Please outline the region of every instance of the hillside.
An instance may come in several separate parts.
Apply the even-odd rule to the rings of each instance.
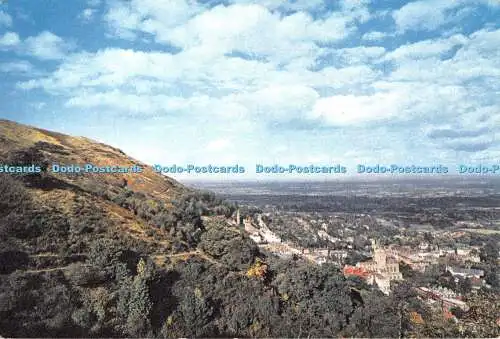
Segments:
[[[211,193],[194,191],[169,178],[153,173],[146,165],[128,157],[120,150],[80,137],[74,137],[0,120],[0,166],[41,166],[41,173],[21,174],[0,174],[0,335],[10,337],[282,337],[307,337],[368,336],[395,337],[415,330],[408,313],[420,304],[402,285],[390,298],[369,289],[359,281],[345,279],[337,268],[328,264],[317,266],[295,259],[285,261],[261,252],[254,242],[230,220],[237,207],[221,200]],[[45,169],[53,163],[82,164],[90,162],[99,165],[144,165],[145,171],[137,174],[55,174]],[[443,325],[440,335],[454,335]],[[418,333],[425,335],[430,333],[423,324]]]
[[[144,167],[144,172],[137,174],[132,173],[108,175],[94,175],[91,179],[94,184],[98,185],[99,190],[106,186],[119,186],[126,178],[128,187],[132,190],[150,195],[158,199],[169,200],[186,191],[187,189],[171,178],[155,174],[147,165],[127,156],[120,150],[104,144],[82,137],[71,137],[63,134],[26,126],[6,120],[0,120],[0,160],[7,160],[9,154],[22,151],[31,150],[35,152],[40,151],[43,156],[43,160],[63,164],[82,164],[91,163],[97,166],[104,166],[109,165],[124,166],[138,165]],[[65,175],[59,179],[83,188],[90,180],[85,177],[72,177]]]

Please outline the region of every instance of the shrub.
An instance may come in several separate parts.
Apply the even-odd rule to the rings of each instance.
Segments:
[[[27,253],[20,251],[4,251],[0,253],[0,274],[9,274],[18,269],[23,269],[28,265],[29,261],[29,256]]]
[[[98,268],[85,265],[81,263],[75,263],[70,266],[65,273],[66,277],[70,280],[73,285],[80,286],[98,285],[106,282],[108,278],[105,273],[99,270]]]

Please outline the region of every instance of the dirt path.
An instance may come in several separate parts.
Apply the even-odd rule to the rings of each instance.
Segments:
[[[222,266],[222,264],[215,259],[200,250],[195,250],[191,251],[169,254],[153,254],[148,256],[159,266],[163,266],[166,259],[169,258],[181,258],[186,260],[190,257],[196,256],[215,265]],[[35,274],[36,273],[52,272],[61,270],[62,271],[69,269],[71,266],[71,264],[65,266],[48,268],[40,269],[29,269],[22,272]],[[37,253],[39,254],[30,255],[30,257],[61,257],[57,254],[51,253]]]
[[[41,269],[37,269],[35,270],[31,269],[23,271],[25,273],[33,273],[33,274],[37,273],[52,272],[61,270],[62,271],[69,269],[72,266],[70,265],[66,265],[66,266],[50,268]]]
[[[215,265],[221,266],[222,264],[213,258],[202,251],[200,250],[195,250],[193,251],[183,252],[171,254],[154,254],[150,256],[156,263],[162,265],[166,258],[183,258],[187,259],[192,256],[196,256]]]
[[[28,256],[31,258],[51,258],[49,257],[57,258],[61,258],[79,256],[85,256],[88,254],[84,253],[75,253],[68,255],[61,255],[56,253],[44,252],[46,253],[42,253],[32,254]]]
[[[46,252],[44,253],[40,253],[29,255],[30,258],[34,258],[49,257],[62,257],[59,254]]]

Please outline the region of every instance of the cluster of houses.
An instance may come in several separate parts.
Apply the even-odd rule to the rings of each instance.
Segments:
[[[465,264],[480,263],[479,248],[472,247],[468,248],[442,248],[440,249],[431,247],[428,243],[423,243],[417,248],[413,248],[406,246],[391,246],[391,249],[396,252],[399,259],[410,266],[414,270],[423,272],[427,266],[438,263],[440,259],[446,259],[447,261]]]
[[[458,308],[464,311],[468,311],[469,309],[468,305],[463,301],[461,300],[462,298],[452,291],[448,289],[440,287],[432,288],[420,287],[415,290],[422,299],[423,299],[430,305],[441,308],[445,314],[449,314],[450,310],[454,308]]]
[[[345,261],[348,256],[349,249],[315,248],[303,248],[293,243],[284,241],[272,231],[268,227],[259,214],[255,219],[249,218],[241,219],[237,212],[235,224],[243,228],[248,235],[262,248],[282,257],[299,256],[317,264],[332,262],[337,263],[343,270],[345,276],[358,276],[371,285],[375,285],[384,293],[389,294],[391,282],[403,280],[402,274],[399,270],[399,263],[404,262],[414,270],[422,272],[429,266],[441,262],[457,264],[447,266],[447,270],[458,282],[458,278],[470,278],[472,289],[478,289],[484,286],[484,271],[468,268],[472,264],[479,262],[479,248],[472,247],[446,248],[439,248],[427,242],[423,242],[417,247],[394,245],[384,247],[372,240],[371,252],[366,253],[371,259],[358,262],[355,266],[344,265]],[[448,294],[440,299],[446,305],[463,306],[460,300],[456,301]],[[442,291],[438,293],[426,291],[424,287],[419,293],[429,292],[432,296],[429,301],[435,301]]]
[[[373,253],[371,260],[358,262],[355,267],[347,265],[343,268],[346,276],[353,275],[358,276],[369,283],[377,285],[382,292],[389,293],[391,281],[402,280],[402,276],[399,270],[399,262],[403,262],[409,265],[413,269],[423,272],[427,266],[438,263],[438,258],[445,258],[449,259],[458,256],[465,262],[477,262],[474,255],[471,254],[471,250],[461,252],[454,250],[451,254],[443,250],[437,251],[427,251],[415,250],[398,246],[390,246],[386,248],[382,248],[375,242],[372,243]],[[447,266],[446,270],[454,277],[456,282],[460,278],[466,278],[470,279],[472,289],[478,289],[484,286],[484,271],[460,266]]]
[[[348,253],[344,250],[336,250],[325,248],[305,248],[291,242],[284,241],[268,228],[260,215],[256,215],[256,221],[251,218],[246,218],[242,220],[237,212],[236,217],[235,224],[243,227],[244,231],[248,234],[250,238],[262,248],[267,250],[281,257],[290,257],[294,255],[300,256],[308,260],[317,264],[322,264],[332,260],[340,262],[346,259]]]

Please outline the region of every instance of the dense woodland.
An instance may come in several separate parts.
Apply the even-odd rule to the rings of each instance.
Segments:
[[[169,201],[161,201],[146,194],[133,191],[127,185],[107,186],[88,181],[73,185],[44,171],[40,174],[18,176],[0,175],[0,335],[11,337],[324,337],[477,336],[495,336],[499,334],[491,319],[491,308],[484,309],[484,300],[496,300],[496,296],[483,291],[476,301],[471,300],[471,312],[460,316],[470,319],[472,325],[461,328],[427,308],[416,296],[408,282],[394,286],[392,295],[386,296],[357,279],[346,279],[337,268],[329,264],[318,266],[297,259],[283,260],[262,252],[240,229],[226,222],[237,206],[220,200],[211,193],[186,190],[183,195]],[[28,161],[46,162],[43,145],[38,145],[10,155],[10,163],[21,164]],[[111,210],[125,215],[140,226],[140,237],[121,229],[120,220],[113,217]],[[44,199],[47,194],[55,197],[71,191],[71,201]]]

